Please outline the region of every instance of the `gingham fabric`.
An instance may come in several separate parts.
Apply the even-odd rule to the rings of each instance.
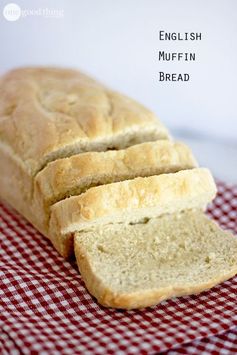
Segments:
[[[191,354],[195,355],[199,354],[206,355],[220,355],[218,354],[226,355],[237,354],[237,327],[223,334],[216,336],[205,338],[186,344],[182,347],[177,348],[176,350],[172,350],[162,354],[173,355],[177,355],[182,354],[191,355]]]
[[[35,229],[20,216],[7,206],[0,205],[0,235],[1,239],[0,256],[0,327],[1,354],[153,354],[158,352],[191,354],[208,353],[217,354],[221,353],[228,354],[236,351],[237,303],[237,277],[199,295],[169,300],[155,307],[137,311],[121,311],[100,307],[85,289],[81,278],[74,265],[62,259],[47,240],[42,237]],[[218,183],[219,191],[218,196],[207,212],[225,228],[237,233],[237,188]]]

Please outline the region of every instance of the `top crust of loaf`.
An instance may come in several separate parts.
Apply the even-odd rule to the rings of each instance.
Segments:
[[[144,141],[150,141],[162,138],[166,139],[168,135],[167,130],[158,120],[153,113],[135,101],[108,89],[96,81],[78,71],[52,68],[22,68],[10,72],[0,79],[0,139],[12,150],[12,154],[18,156],[25,164],[28,169],[33,175],[50,161],[85,151],[101,151],[110,148],[121,148]]]

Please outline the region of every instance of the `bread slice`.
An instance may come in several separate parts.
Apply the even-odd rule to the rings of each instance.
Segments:
[[[165,215],[140,224],[130,225],[108,225],[98,230],[75,234],[75,252],[78,266],[86,286],[90,293],[97,298],[98,302],[107,307],[111,307],[128,309],[141,308],[154,305],[169,298],[200,293],[237,274],[237,238],[227,232],[222,231],[218,226],[200,211],[186,211],[179,214]]]
[[[49,226],[49,235],[52,242],[56,248],[64,257],[68,257],[73,249],[73,236],[75,231],[81,231],[93,228],[98,228],[103,225],[121,223],[125,224],[136,223],[145,219],[155,217],[167,213],[171,213],[194,208],[204,209],[211,200],[215,197],[216,191],[215,183],[209,170],[204,168],[196,168],[189,170],[183,170],[177,173],[163,174],[144,178],[140,177],[134,179],[91,188],[84,193],[78,196],[73,196],[54,204],[51,208],[51,214]]]
[[[188,169],[198,166],[194,158],[190,149],[183,143],[166,140],[158,140],[160,141],[143,143],[135,145],[123,150],[112,150],[104,152],[91,152],[78,154],[68,158],[60,159],[50,163],[36,175],[34,183],[34,199],[37,206],[38,214],[38,219],[42,219],[43,227],[46,231],[50,212],[49,207],[53,204],[72,195],[78,195],[86,191],[91,187],[135,178],[161,174],[161,173],[176,172],[183,169]]]

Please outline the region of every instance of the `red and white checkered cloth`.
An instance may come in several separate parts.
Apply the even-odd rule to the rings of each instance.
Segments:
[[[121,311],[100,307],[85,289],[81,278],[74,265],[62,259],[47,240],[42,237],[32,226],[8,207],[0,204],[0,330],[1,354],[79,354],[83,353],[102,354],[150,354],[160,352],[168,352],[168,354],[206,354],[229,354],[237,352],[237,277],[199,295],[165,301],[155,307],[137,311]],[[219,194],[207,212],[223,226],[237,233],[237,187],[231,187],[219,182]]]

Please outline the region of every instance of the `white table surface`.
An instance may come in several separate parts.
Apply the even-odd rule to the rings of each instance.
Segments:
[[[172,134],[176,140],[181,140],[188,144],[191,148],[196,158],[201,166],[208,167],[216,178],[231,184],[237,184],[237,140],[230,142],[209,136],[205,136],[199,135],[194,132],[186,132],[181,130],[177,132],[177,130],[172,132]]]

